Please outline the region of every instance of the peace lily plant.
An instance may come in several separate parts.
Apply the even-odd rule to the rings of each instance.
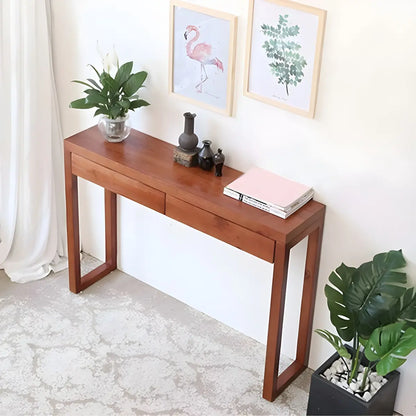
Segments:
[[[372,261],[366,262],[357,268],[349,267],[342,263],[329,277],[329,281],[332,285],[326,284],[325,293],[332,323],[336,328],[338,335],[332,333],[326,330],[319,329],[315,331],[329,342],[336,350],[343,361],[348,373],[348,383],[357,382],[357,374],[365,356],[369,363],[365,368],[358,391],[365,391],[369,372],[375,368],[379,376],[385,376],[400,366],[406,361],[405,357],[416,348],[416,289],[406,287],[407,279],[406,273],[402,271],[406,263],[401,250],[376,254]],[[353,353],[352,357],[342,342],[353,341]]]
[[[114,49],[102,57],[103,65],[103,69],[101,73],[92,65],[89,65],[94,71],[97,76],[98,80],[89,78],[86,82],[78,80],[72,81],[81,84],[87,87],[84,91],[86,97],[75,100],[70,103],[70,108],[83,109],[97,108],[94,115],[104,115],[111,119],[115,119],[127,116],[129,110],[133,111],[137,108],[150,105],[147,101],[139,98],[137,91],[141,88],[148,75],[146,71],[142,71],[132,74],[133,64],[132,60],[120,66],[118,57]],[[116,71],[113,77],[110,72],[115,67]]]

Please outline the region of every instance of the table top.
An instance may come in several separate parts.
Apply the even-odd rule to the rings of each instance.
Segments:
[[[318,222],[322,222],[326,206],[316,201],[312,200],[286,219],[283,219],[224,195],[223,188],[243,173],[224,165],[222,177],[216,177],[213,171],[205,171],[197,167],[187,168],[173,161],[174,145],[158,139],[133,129],[130,135],[123,143],[109,143],[103,139],[96,125],[95,126],[69,137],[65,141],[65,149],[149,186],[171,195],[200,208],[215,214],[267,237],[271,238],[282,243],[294,245],[298,242],[300,237]]]

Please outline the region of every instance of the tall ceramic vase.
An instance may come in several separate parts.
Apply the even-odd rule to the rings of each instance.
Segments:
[[[197,115],[187,112],[183,114],[185,118],[184,131],[179,137],[179,145],[182,150],[189,151],[193,151],[196,149],[198,142],[198,138],[194,131],[194,119]]]

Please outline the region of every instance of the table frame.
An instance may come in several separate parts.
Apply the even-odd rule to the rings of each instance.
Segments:
[[[173,162],[173,145],[134,130],[123,143],[109,143],[103,140],[96,126],[64,140],[69,276],[69,287],[72,292],[79,293],[117,268],[117,194],[126,197],[274,264],[273,272],[263,391],[263,397],[272,402],[306,367],[308,362],[325,211],[325,206],[315,201],[311,201],[287,219],[282,219],[223,195],[223,187],[242,174],[225,165],[222,178],[215,177],[213,173],[196,168],[187,168]],[[78,176],[104,187],[105,221],[105,263],[81,277],[78,193]],[[290,366],[278,375],[290,250],[306,237],[308,238],[300,312],[296,357]]]

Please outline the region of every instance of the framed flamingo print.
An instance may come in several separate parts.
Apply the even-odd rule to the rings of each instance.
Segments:
[[[321,55],[326,15],[327,11],[287,0],[250,0],[248,35],[244,94],[250,97],[281,108],[312,118],[314,117],[320,69]]]
[[[169,87],[171,92],[190,102],[227,115],[232,115],[235,52],[236,22],[236,17],[230,14],[201,7],[176,0],[171,0],[170,25],[170,54]]]

